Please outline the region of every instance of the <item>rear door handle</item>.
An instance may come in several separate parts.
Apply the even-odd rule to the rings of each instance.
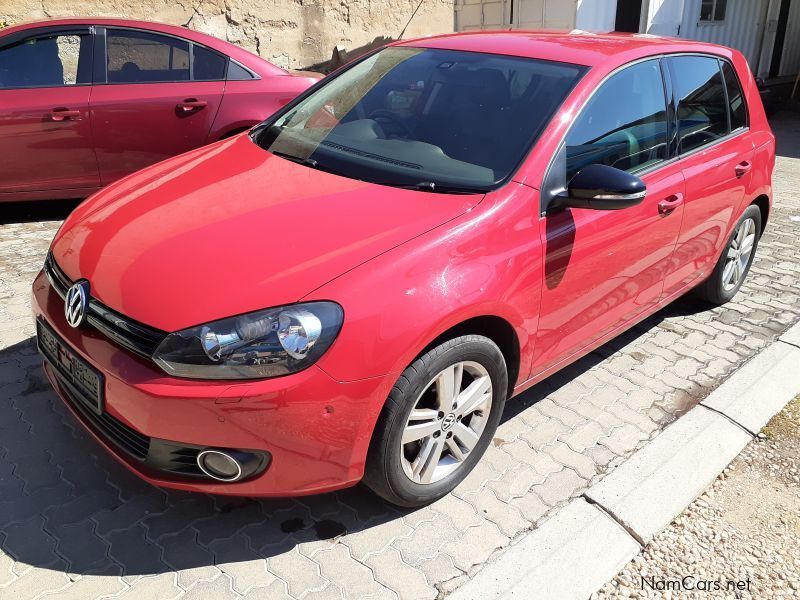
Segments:
[[[198,100],[195,98],[189,98],[176,105],[177,110],[182,113],[186,114],[194,112],[201,110],[207,106],[207,102],[205,101]]]
[[[52,109],[50,116],[51,120],[56,121],[72,120],[75,121],[82,119],[82,115],[80,110],[72,110],[62,107]]]
[[[744,161],[740,163],[735,167],[735,173],[737,178],[741,178],[746,174],[752,169],[752,163],[749,161]]]
[[[682,193],[676,193],[665,198],[658,203],[658,210],[660,214],[665,216],[670,214],[677,208],[683,204],[684,198]]]

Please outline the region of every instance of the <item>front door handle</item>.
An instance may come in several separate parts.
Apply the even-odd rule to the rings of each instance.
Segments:
[[[207,106],[207,102],[199,100],[195,98],[189,98],[178,104],[177,104],[176,108],[180,113],[184,114],[188,114],[199,111]]]
[[[741,178],[746,174],[752,169],[752,163],[749,161],[743,161],[735,167],[735,173],[737,178]]]
[[[676,193],[665,198],[658,203],[658,208],[659,214],[666,216],[672,213],[677,208],[683,204],[684,198],[682,193]]]
[[[80,110],[71,110],[67,108],[63,107],[53,108],[50,114],[50,119],[53,121],[60,121],[71,120],[76,121],[82,119],[82,115]]]

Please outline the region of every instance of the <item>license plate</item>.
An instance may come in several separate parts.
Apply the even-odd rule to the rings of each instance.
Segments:
[[[75,388],[78,393],[73,395],[87,407],[96,413],[101,414],[103,410],[103,376],[70,348],[53,330],[40,319],[37,319],[37,343],[40,352],[51,366],[58,371],[62,379]]]

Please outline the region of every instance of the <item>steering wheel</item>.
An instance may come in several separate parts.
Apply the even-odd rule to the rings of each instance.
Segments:
[[[395,125],[407,136],[411,135],[411,129],[404,119],[394,112],[386,109],[376,109],[369,114],[368,118],[378,121],[380,118],[390,122]]]

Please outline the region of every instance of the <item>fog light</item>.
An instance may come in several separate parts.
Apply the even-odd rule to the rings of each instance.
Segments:
[[[242,468],[240,463],[230,454],[216,450],[204,450],[199,453],[197,457],[197,462],[200,469],[208,476],[221,481],[232,482],[241,478],[242,474]]]

